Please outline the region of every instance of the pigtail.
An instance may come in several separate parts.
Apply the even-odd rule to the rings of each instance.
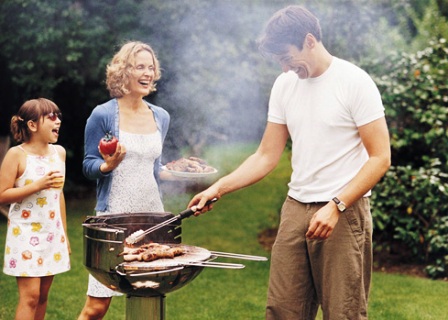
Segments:
[[[30,137],[30,136],[27,125],[24,119],[16,115],[14,115],[11,120],[10,129],[12,134],[15,141],[19,143],[28,141]]]

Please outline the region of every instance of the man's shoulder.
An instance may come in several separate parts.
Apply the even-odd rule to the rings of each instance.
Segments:
[[[284,72],[279,75],[278,76],[275,81],[274,86],[277,87],[284,87],[294,86],[297,82],[299,79],[299,78],[296,73],[292,71],[287,71],[289,72]]]
[[[340,58],[334,57],[334,62],[337,68],[348,74],[361,75],[368,75],[367,72],[353,62],[346,60]]]
[[[277,80],[286,81],[294,81],[294,82],[298,80],[299,79],[297,75],[294,71],[290,70],[291,71],[283,72],[279,75],[278,74]]]

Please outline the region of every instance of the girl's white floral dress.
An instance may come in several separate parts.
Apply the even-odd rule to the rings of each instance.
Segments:
[[[3,272],[8,275],[19,277],[38,277],[52,275],[65,272],[70,270],[70,262],[67,238],[62,222],[60,210],[60,203],[61,189],[47,189],[34,194],[24,199],[19,203],[11,204],[8,217],[8,227],[6,240]],[[26,154],[26,168],[23,174],[15,182],[16,187],[24,186],[42,177],[50,171],[60,170],[65,176],[65,163],[61,160],[55,147],[53,145],[53,153],[48,156],[38,156],[29,154],[19,146]]]

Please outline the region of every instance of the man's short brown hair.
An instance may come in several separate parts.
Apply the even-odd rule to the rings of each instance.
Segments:
[[[321,41],[322,37],[322,33],[319,21],[312,13],[302,6],[292,5],[276,12],[267,23],[263,34],[258,42],[260,52],[264,55],[271,56],[276,56],[284,54],[286,52],[289,45],[294,45],[300,50],[302,50],[306,35],[311,34],[315,37],[317,41]]]

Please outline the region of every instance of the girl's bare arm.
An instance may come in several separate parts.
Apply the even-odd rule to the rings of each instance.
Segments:
[[[14,187],[14,184],[17,178],[23,173],[25,166],[25,154],[20,149],[13,147],[8,151],[3,160],[0,170],[0,203],[8,204],[21,201],[25,198],[43,189],[51,188],[54,182],[55,172],[50,172],[40,179],[33,182],[22,187]]]

